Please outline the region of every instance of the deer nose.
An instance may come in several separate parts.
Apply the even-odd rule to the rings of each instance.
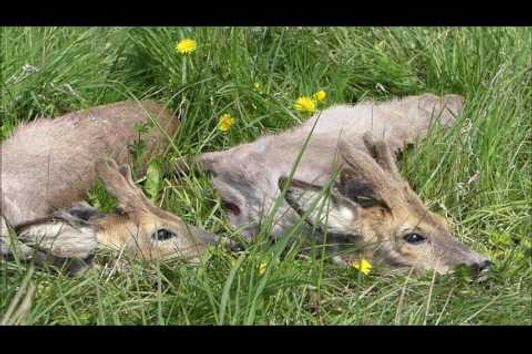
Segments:
[[[203,244],[208,245],[216,244],[218,241],[218,237],[204,230],[198,228],[194,228],[195,234],[195,235]]]
[[[473,270],[479,272],[489,268],[493,263],[490,260],[486,259],[482,261],[481,262],[472,264],[471,267]]]
[[[486,269],[488,268],[493,264],[490,260],[487,259],[483,261],[480,265],[481,271],[482,269]]]

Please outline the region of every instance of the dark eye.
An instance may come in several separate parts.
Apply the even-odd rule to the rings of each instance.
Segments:
[[[162,240],[166,240],[168,239],[176,236],[176,234],[166,229],[158,229],[157,231],[152,234],[152,238],[160,241]]]
[[[425,241],[426,239],[426,237],[420,235],[420,234],[415,233],[411,233],[406,235],[402,238],[408,243],[413,244],[419,244]]]

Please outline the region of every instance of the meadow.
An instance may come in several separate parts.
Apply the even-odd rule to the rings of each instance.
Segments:
[[[166,155],[152,157],[169,165],[179,156],[223,149],[292,127],[309,116],[294,109],[296,99],[323,90],[327,95],[318,108],[370,99],[381,101],[395,97],[425,93],[462,95],[467,99],[464,111],[451,131],[437,131],[405,153],[400,163],[401,172],[429,207],[452,220],[457,238],[494,262],[486,280],[477,282],[461,272],[442,276],[430,272],[421,276],[375,268],[366,274],[353,268],[343,268],[317,256],[301,255],[299,243],[272,243],[262,234],[241,253],[233,254],[213,246],[197,266],[175,260],[154,264],[133,261],[117,264],[112,255],[102,251],[96,257],[99,266],[77,277],[19,262],[0,263],[0,322],[12,324],[240,324],[365,325],[532,324],[531,130],[532,94],[532,32],[530,28],[410,28],[406,27],[326,28],[16,28],[0,29],[1,139],[7,139],[17,124],[42,116],[54,117],[67,112],[126,99],[152,98],[174,111],[181,118],[181,127]],[[197,172],[179,179],[166,169],[154,189],[147,190],[161,207],[182,217],[186,222],[228,237],[239,237],[231,227],[207,175]],[[101,210],[113,209],[113,201],[100,186],[95,186],[87,199]],[[185,38],[193,39],[198,47],[187,55],[176,50],[176,43]],[[220,129],[219,120],[222,115],[231,115],[234,124]],[[148,188],[144,176],[136,176]]]

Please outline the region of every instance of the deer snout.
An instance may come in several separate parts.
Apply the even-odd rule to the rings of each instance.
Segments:
[[[487,270],[492,264],[492,262],[488,259],[487,258],[478,262],[474,262],[474,263],[468,265],[473,271],[477,272],[481,272]]]
[[[207,245],[212,245],[217,243],[218,239],[215,235],[208,232],[199,228],[194,227],[192,232],[193,234],[202,244]]]
[[[226,249],[232,251],[241,250],[239,244],[229,238],[217,236],[206,231],[195,228],[196,232],[195,235],[202,244],[207,246],[220,244]]]
[[[454,268],[467,268],[476,273],[479,273],[488,269],[492,264],[491,260],[485,256],[474,251],[470,248],[454,239],[453,238],[450,244],[448,238],[447,243],[448,247],[444,257],[449,260],[450,271]]]
[[[459,263],[456,266],[457,270],[459,268],[468,269],[474,274],[482,274],[488,271],[488,269],[493,265],[492,261],[485,257],[479,256],[471,260]]]

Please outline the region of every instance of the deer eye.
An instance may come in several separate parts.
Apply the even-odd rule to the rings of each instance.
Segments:
[[[176,237],[176,234],[166,229],[158,229],[157,231],[152,234],[152,238],[157,240],[159,241],[166,240],[173,237]]]
[[[410,233],[406,235],[403,238],[406,242],[412,244],[417,244],[415,245],[422,243],[426,240],[426,237],[416,233]]]

